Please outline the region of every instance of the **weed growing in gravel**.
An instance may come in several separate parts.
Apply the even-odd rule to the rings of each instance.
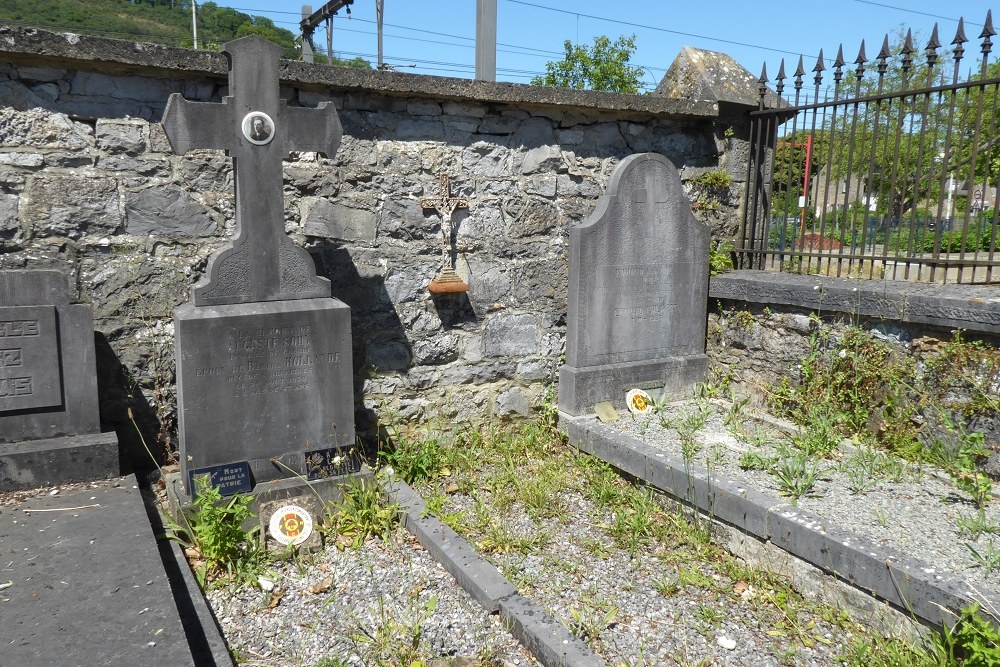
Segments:
[[[775,444],[775,455],[768,456],[755,452],[743,452],[739,462],[740,467],[747,470],[753,469],[766,471],[774,477],[782,494],[791,497],[793,504],[801,497],[810,493],[821,473],[820,465],[805,452],[779,442]]]
[[[515,553],[524,556],[538,551],[548,543],[551,537],[549,533],[544,531],[535,531],[527,535],[519,534],[506,524],[499,522],[490,522],[486,527],[486,533],[476,544],[477,548],[488,554],[508,554]]]
[[[357,630],[350,636],[353,641],[367,650],[363,652],[374,657],[377,665],[404,665],[423,664],[424,651],[422,645],[422,640],[424,624],[433,614],[437,606],[437,596],[433,596],[423,601],[416,598],[411,599],[406,609],[396,610],[387,607],[381,597],[378,598],[375,609],[369,614],[369,619],[356,618]]]
[[[687,567],[677,569],[676,581],[678,585],[684,588],[688,586],[704,590],[711,590],[714,586],[714,581],[710,576],[705,574],[696,563]]]
[[[979,606],[975,604],[962,610],[955,624],[951,627],[945,626],[940,633],[932,636],[930,650],[940,665],[961,665],[991,667],[1000,664],[1000,629],[981,615]]]
[[[960,512],[957,521],[957,525],[959,534],[970,539],[975,540],[981,535],[986,534],[996,534],[1000,533],[1000,523],[990,520],[986,515],[984,509],[980,508],[975,514],[967,515]]]
[[[416,437],[399,429],[387,429],[389,437],[380,441],[379,459],[383,464],[391,466],[396,473],[409,484],[417,484],[436,479],[441,476],[447,476],[450,467],[460,463],[463,455],[461,450],[444,442],[439,438],[431,435],[429,431],[425,433],[425,437]]]
[[[573,619],[569,629],[571,633],[587,641],[595,643],[600,641],[601,634],[612,626],[621,608],[603,599],[587,596],[582,596],[580,601],[581,605],[569,608],[570,614]]]
[[[869,445],[861,444],[855,448],[853,452],[838,465],[839,470],[845,474],[848,480],[848,487],[853,494],[862,494],[875,489],[883,479],[898,484],[905,476],[906,468],[902,461]]]
[[[397,504],[387,502],[378,484],[361,479],[353,479],[341,489],[343,494],[340,501],[333,504],[329,517],[327,530],[349,540],[352,546],[357,548],[370,536],[376,536],[384,540],[389,538],[396,525],[399,509]]]
[[[681,587],[677,577],[669,574],[665,574],[652,582],[655,590],[661,595],[665,597],[669,597],[680,591]]]
[[[1000,550],[991,541],[984,546],[977,550],[971,543],[966,543],[966,546],[970,552],[976,567],[981,568],[987,576],[995,572],[1000,571]]]
[[[224,502],[220,492],[204,478],[195,478],[196,494],[186,528],[174,524],[169,527],[170,536],[183,544],[199,583],[203,588],[210,582],[224,580],[240,584],[256,581],[257,577],[264,569],[268,560],[266,551],[260,546],[258,526],[245,531],[242,526],[251,519],[253,498],[248,495],[236,495]]]
[[[809,457],[807,453],[801,450],[779,447],[779,453],[770,470],[780,486],[781,493],[791,498],[793,505],[801,497],[811,492],[818,478],[820,471],[819,465]]]

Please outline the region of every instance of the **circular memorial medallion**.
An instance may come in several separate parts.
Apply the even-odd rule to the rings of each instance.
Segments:
[[[265,145],[271,142],[273,138],[275,130],[274,122],[268,114],[258,111],[252,111],[244,117],[241,124],[243,135],[247,140],[256,145]]]
[[[272,514],[269,524],[271,536],[280,543],[286,545],[298,545],[305,541],[312,534],[313,524],[311,516],[305,509],[295,505],[287,505],[281,507]]]
[[[644,391],[640,389],[632,389],[627,393],[626,402],[628,408],[632,414],[646,414],[652,409],[653,405],[650,396]]]

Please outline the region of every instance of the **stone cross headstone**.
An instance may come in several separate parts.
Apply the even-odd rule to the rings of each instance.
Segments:
[[[230,62],[229,95],[220,103],[194,103],[172,94],[164,114],[163,127],[173,150],[179,154],[195,148],[225,149],[234,160],[236,203],[236,236],[210,258],[206,275],[192,290],[193,300],[175,310],[180,449],[183,482],[190,487],[191,475],[205,473],[230,488],[307,474],[306,457],[332,456],[331,448],[345,455],[354,443],[353,374],[349,307],[330,296],[330,281],[317,276],[309,253],[295,245],[284,233],[282,161],[290,151],[313,151],[333,157],[343,132],[335,109],[325,103],[315,109],[289,107],[279,97],[278,64],[281,48],[257,37],[246,37],[224,45]],[[244,480],[247,467],[252,480]]]
[[[707,367],[706,346],[709,229],[694,218],[674,164],[661,155],[650,153],[629,156],[618,165],[593,214],[583,223],[570,229],[569,281],[566,362],[560,372],[559,409],[572,415],[593,413],[595,404],[607,401],[622,407],[628,389],[637,388],[678,395],[703,378]]]
[[[70,303],[67,277],[57,270],[0,271],[0,491],[116,476],[119,472],[118,442],[115,433],[100,433],[93,321],[87,306]]]

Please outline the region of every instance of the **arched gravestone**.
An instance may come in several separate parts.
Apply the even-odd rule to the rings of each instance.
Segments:
[[[694,218],[674,164],[661,155],[649,153],[630,156],[621,162],[613,173],[606,194],[601,197],[594,213],[582,224],[570,229],[569,281],[566,362],[560,372],[559,409],[573,416],[592,412],[596,403],[607,401],[623,406],[626,392],[635,387],[672,394],[682,392],[703,378],[708,364],[705,353],[709,270],[708,265],[709,229]]]

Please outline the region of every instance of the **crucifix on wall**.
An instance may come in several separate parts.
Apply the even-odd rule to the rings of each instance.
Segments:
[[[435,197],[422,198],[419,204],[426,209],[433,209],[441,216],[442,248],[442,267],[430,284],[428,289],[432,294],[455,293],[468,292],[468,286],[454,270],[452,251],[452,237],[453,233],[452,216],[455,210],[459,208],[468,208],[468,200],[451,196],[450,177],[446,174],[442,174],[439,178],[439,194]]]

